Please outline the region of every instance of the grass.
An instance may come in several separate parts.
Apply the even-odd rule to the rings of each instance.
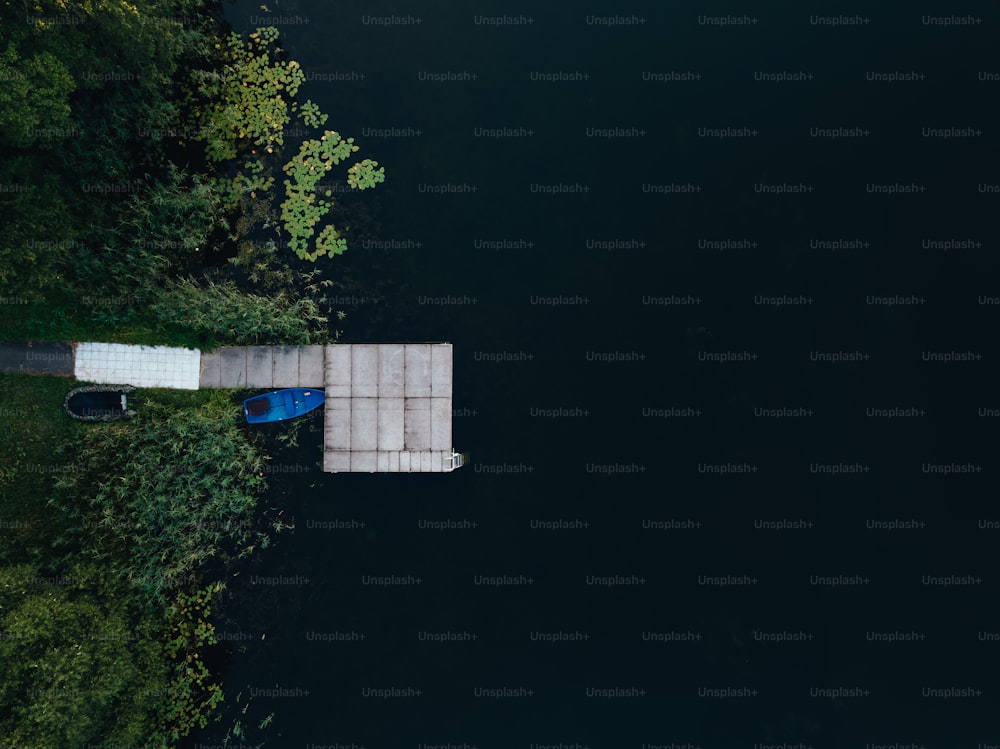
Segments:
[[[88,426],[70,419],[62,408],[65,396],[76,384],[73,379],[59,377],[23,375],[0,375],[0,456],[0,521],[0,562],[12,563],[32,560],[38,554],[42,554],[51,540],[65,528],[65,518],[47,505],[56,475],[67,468],[67,463],[56,455],[56,450]]]
[[[189,327],[162,324],[151,309],[140,300],[106,299],[81,297],[67,292],[50,291],[44,301],[34,301],[21,304],[0,304],[0,327],[5,341],[98,341],[116,343],[175,346],[210,350],[218,345],[212,338],[194,333]],[[130,301],[137,305],[130,311],[126,310],[125,305]]]
[[[68,528],[63,514],[48,506],[55,478],[62,471],[74,469],[71,458],[60,454],[58,448],[74,440],[83,430],[101,428],[101,425],[83,423],[70,419],[63,409],[64,396],[72,389],[82,384],[71,378],[49,376],[0,374],[0,483],[0,564],[33,561],[39,564],[51,557],[46,551],[53,540]],[[130,406],[137,409],[141,419],[143,404],[153,402],[178,408],[198,409],[210,403],[219,408],[236,408],[232,391],[210,390],[188,391],[146,388],[138,390],[130,397]]]

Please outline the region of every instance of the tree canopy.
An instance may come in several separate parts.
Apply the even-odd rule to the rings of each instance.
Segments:
[[[151,725],[156,723],[159,698],[168,691],[170,664],[164,657],[158,629],[149,622],[136,627],[120,591],[98,566],[77,564],[62,576],[43,576],[31,565],[0,567],[0,731],[5,743],[24,749],[83,746],[87,743],[146,747]]]

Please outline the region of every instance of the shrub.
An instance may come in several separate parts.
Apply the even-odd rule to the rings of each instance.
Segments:
[[[201,409],[176,410],[153,403],[145,404],[138,420],[88,428],[73,447],[75,464],[82,468],[62,475],[56,485],[59,492],[51,502],[61,508],[76,523],[73,532],[88,557],[106,562],[113,573],[130,587],[140,603],[149,606],[164,606],[170,595],[188,585],[203,563],[214,558],[231,559],[260,535],[252,529],[257,497],[266,485],[262,470],[263,460],[236,425],[239,409],[232,404],[210,403]]]

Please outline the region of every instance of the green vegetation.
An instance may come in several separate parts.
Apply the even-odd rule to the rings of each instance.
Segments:
[[[298,153],[283,169],[291,178],[285,181],[286,199],[281,206],[281,218],[291,237],[290,246],[295,253],[304,259],[312,261],[324,255],[342,254],[346,249],[346,241],[332,224],[327,225],[318,235],[314,251],[308,251],[308,241],[314,234],[316,224],[332,209],[332,202],[316,198],[316,186],[330,170],[358,149],[351,138],[344,140],[335,131],[327,131],[317,140],[307,140],[302,143]],[[384,168],[377,168],[377,162],[366,159],[349,169],[348,184],[357,189],[365,189],[384,181]],[[328,198],[331,193],[328,189],[325,193]]]
[[[311,261],[346,250],[345,230],[322,222],[334,204],[318,194],[320,180],[359,148],[330,129],[304,141],[286,164],[282,159],[287,127],[296,117],[307,127],[322,127],[328,118],[313,101],[295,98],[306,77],[298,64],[280,49],[277,29],[261,27],[247,37],[218,34],[205,0],[29,0],[29,4],[0,0],[0,208],[9,223],[0,237],[0,297],[17,299],[18,303],[0,305],[0,326],[6,338],[65,339],[88,337],[152,344],[177,344],[206,348],[218,343],[265,338],[292,329],[297,340],[321,340],[329,334],[327,316],[312,309],[321,303],[296,286],[285,288],[279,307],[304,313],[308,336],[291,324],[251,331],[246,321],[236,336],[219,332],[233,307],[232,287],[251,298],[271,294],[253,290],[239,246],[267,229],[287,248],[268,260],[273,273],[297,259]],[[211,296],[226,307],[217,314],[163,315],[174,302],[184,307],[191,276],[203,276],[220,291]],[[369,158],[347,166],[343,179],[352,190],[366,190],[385,180],[384,169]],[[274,175],[281,169],[289,176],[279,197]]]
[[[315,301],[307,298],[296,298],[283,289],[267,296],[241,292],[233,282],[216,283],[210,280],[203,284],[189,278],[172,281],[168,287],[170,294],[159,299],[152,308],[162,321],[175,325],[187,326],[206,331],[222,340],[236,344],[254,344],[279,340],[286,344],[309,344],[327,340],[315,332],[320,325],[327,322]]]
[[[69,526],[62,517],[46,505],[56,475],[67,467],[54,459],[52,453],[53,446],[68,443],[88,426],[65,417],[62,404],[69,387],[65,379],[57,377],[36,377],[0,375],[0,413],[6,425],[0,432],[0,453],[5,457],[0,463],[0,517],[6,524],[0,531],[0,565],[30,561],[41,566],[48,558],[47,539]]]
[[[211,677],[202,657],[204,647],[218,644],[214,634],[214,626],[207,620],[211,613],[210,601],[212,597],[223,589],[222,583],[215,583],[189,594],[180,593],[168,608],[168,629],[164,635],[166,655],[173,660],[170,687],[165,690],[166,700],[161,702],[159,725],[171,742],[187,736],[195,727],[203,728],[207,725],[209,713],[224,699],[221,686],[211,682]]]
[[[170,692],[170,664],[160,640],[160,622],[153,617],[134,620],[120,587],[107,579],[99,565],[76,564],[58,577],[41,575],[31,564],[0,567],[0,700],[0,730],[5,742],[22,749],[49,749],[53,747],[81,747],[87,743],[129,746],[164,746],[152,738],[158,722],[155,696]]]
[[[220,70],[193,71],[198,93],[204,103],[192,110],[192,122],[205,146],[207,160],[215,162],[236,159],[242,140],[266,149],[283,144],[283,129],[290,119],[294,98],[305,77],[297,62],[280,60],[276,43],[278,32],[276,28],[259,28],[245,41],[239,34],[231,33],[226,43],[225,63]]]
[[[114,423],[85,431],[79,440],[68,447],[75,469],[60,475],[56,482],[57,494],[50,501],[64,511],[74,524],[71,533],[77,535],[84,555],[96,561],[105,561],[109,572],[134,589],[140,602],[163,605],[211,558],[229,559],[234,553],[244,554],[251,541],[259,542],[261,537],[250,528],[258,495],[264,484],[261,456],[236,427],[238,411],[222,392],[200,409],[176,409],[149,402],[140,420]]]
[[[348,163],[358,146],[326,127],[328,118],[313,101],[296,99],[305,74],[280,48],[276,29],[258,29],[247,38],[219,33],[208,0],[0,0],[0,210],[6,221],[0,240],[0,327],[6,340],[97,340],[210,348],[219,343],[317,344],[338,338],[322,293],[333,284],[314,261],[346,250],[346,230],[325,222],[335,207],[319,184],[340,164],[348,187],[362,191],[385,181],[384,169],[370,159]],[[7,425],[0,438],[0,615],[0,732],[4,742],[28,749],[86,745],[172,747],[207,722],[224,697],[224,686],[204,662],[217,646],[210,615],[225,588],[217,578],[270,541],[269,526],[258,500],[266,490],[264,449],[240,423],[233,393],[137,392],[135,421],[84,425],[66,418],[61,403],[70,383],[60,378],[0,375],[0,415]],[[283,157],[290,122],[318,130]],[[294,445],[297,427],[278,439]],[[275,177],[281,169],[286,177],[281,195]]]
[[[86,743],[165,748],[201,725],[223,698],[222,685],[213,679],[203,660],[215,643],[210,602],[224,587],[219,583],[201,582],[203,561],[231,563],[271,543],[256,502],[266,487],[262,469],[264,457],[238,426],[231,392],[140,391],[134,401],[141,413],[135,421],[92,425],[71,421],[62,411],[62,400],[71,384],[63,378],[1,375],[0,411],[10,422],[0,434],[0,450],[15,459],[4,462],[0,480],[0,687],[0,733],[20,747],[82,746]]]
[[[265,165],[265,155],[278,153],[285,144],[284,129],[296,112],[308,127],[320,127],[329,119],[310,99],[299,105],[294,98],[306,77],[297,62],[282,59],[275,28],[259,28],[246,40],[232,33],[226,43],[225,63],[221,71],[195,71],[195,84],[200,103],[193,109],[191,125],[210,162],[243,159],[242,166],[232,177],[220,177],[216,183],[226,205],[236,208],[247,194],[252,198],[269,196],[274,183]],[[281,221],[293,253],[309,262],[323,256],[345,252],[347,242],[331,223],[316,234],[316,225],[329,213],[333,202],[317,198],[317,184],[337,165],[359,149],[351,138],[344,140],[337,132],[328,130],[318,139],[305,139],[295,156],[282,167],[291,178],[285,181],[285,199],[281,205]],[[348,168],[347,184],[354,189],[368,189],[385,180],[384,169],[368,158]],[[315,244],[311,250],[309,242],[315,237]]]

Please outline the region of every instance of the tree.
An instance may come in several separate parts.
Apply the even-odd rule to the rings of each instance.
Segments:
[[[170,664],[163,656],[159,622],[152,618],[135,623],[129,614],[122,591],[95,566],[77,564],[63,576],[41,576],[36,568],[24,564],[0,569],[0,673],[0,731],[5,743],[24,749],[84,746],[88,743],[127,746],[159,746],[146,741],[159,720],[158,707],[170,684]]]
[[[52,54],[43,50],[23,59],[14,44],[9,42],[0,56],[0,122],[0,142],[21,148],[34,144],[39,138],[63,140],[72,129],[71,111],[68,99],[77,86],[66,66]]]

